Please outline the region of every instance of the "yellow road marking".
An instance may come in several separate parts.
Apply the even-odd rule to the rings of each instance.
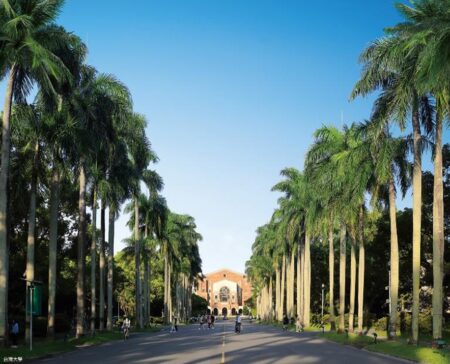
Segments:
[[[225,362],[225,333],[224,331],[225,327],[223,324],[222,341],[222,351],[221,364],[224,364]]]

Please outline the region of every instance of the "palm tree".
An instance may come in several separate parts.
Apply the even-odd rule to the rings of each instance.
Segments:
[[[335,325],[334,316],[334,239],[333,235],[334,225],[338,220],[342,220],[342,212],[345,205],[342,200],[344,196],[342,178],[338,179],[337,166],[332,157],[345,149],[345,141],[344,134],[334,127],[322,127],[314,133],[315,141],[309,150],[306,158],[305,167],[308,184],[315,187],[316,194],[316,198],[321,201],[322,207],[324,211],[323,221],[327,223],[328,227],[329,249],[329,271],[330,303],[330,314],[331,328],[333,331]],[[341,222],[340,257],[340,315],[345,306],[345,294],[341,295],[345,290],[345,271],[344,267],[345,261],[345,236],[343,232],[345,228],[345,224]],[[338,329],[343,330],[342,321]]]
[[[109,210],[108,215],[109,226],[108,237],[108,251],[107,264],[108,268],[107,279],[107,329],[112,331],[113,291],[113,277],[114,241],[115,221],[121,206],[127,198],[131,196],[131,192],[129,184],[129,180],[132,175],[133,169],[126,152],[127,148],[123,139],[119,138],[114,147],[109,150],[109,155],[107,179],[103,185],[103,199],[107,201]]]
[[[442,166],[442,135],[443,121],[449,114],[450,98],[448,82],[450,51],[449,45],[450,34],[448,28],[450,3],[443,0],[421,0],[413,3],[409,6],[404,4],[398,4],[397,7],[404,17],[406,21],[394,27],[395,34],[407,38],[408,49],[420,49],[416,70],[416,83],[420,92],[426,94],[430,93],[434,97],[436,111],[434,129],[435,133],[434,160],[433,220],[433,339],[442,339],[443,293],[444,259],[444,212]]]
[[[36,200],[38,180],[38,174],[41,155],[42,133],[41,129],[42,121],[42,111],[35,105],[22,105],[14,108],[12,116],[13,123],[12,131],[13,143],[16,135],[23,139],[24,135],[29,142],[22,148],[20,148],[22,153],[28,154],[32,161],[31,167],[30,198],[28,221],[27,250],[26,275],[27,282],[34,282],[35,260],[35,237],[36,215]],[[30,316],[27,310],[26,315],[26,325],[25,332],[26,341],[28,341],[30,332],[29,327]],[[27,286],[26,291],[26,296],[28,300],[29,290]],[[16,147],[21,146],[17,142]]]
[[[145,134],[146,121],[144,116],[135,113],[130,116],[129,125],[125,138],[128,147],[130,159],[133,169],[133,179],[131,184],[133,192],[134,216],[135,261],[136,269],[135,275],[136,285],[135,299],[136,301],[136,320],[139,327],[143,327],[142,303],[141,288],[141,274],[140,266],[141,250],[140,246],[141,240],[139,225],[139,206],[138,199],[140,191],[140,182],[144,180],[144,172],[150,162],[157,162],[157,155],[151,150],[149,142]]]
[[[85,65],[82,69],[80,80],[77,86],[73,91],[68,101],[70,117],[77,121],[74,133],[77,143],[72,146],[72,152],[78,168],[80,196],[79,197],[79,230],[77,274],[77,337],[84,334],[83,322],[84,318],[84,282],[85,258],[84,254],[86,233],[86,218],[85,214],[86,206],[85,194],[89,176],[85,172],[90,171],[89,167],[95,161],[99,151],[106,145],[114,142],[114,117],[127,115],[130,107],[130,100],[128,90],[111,75],[97,74],[96,70]]]
[[[373,118],[386,121],[393,120],[398,123],[400,127],[404,130],[407,114],[411,115],[413,134],[413,152],[414,158],[413,181],[413,296],[412,321],[412,342],[417,343],[418,333],[420,270],[421,226],[422,178],[421,156],[423,147],[422,143],[420,121],[424,123],[426,131],[431,129],[431,108],[427,97],[420,95],[415,80],[415,75],[417,67],[417,60],[420,53],[420,47],[411,48],[407,46],[408,38],[395,29],[391,29],[388,36],[374,42],[361,54],[360,61],[364,64],[361,78],[355,86],[351,96],[353,98],[359,95],[365,95],[376,90],[382,91],[375,103],[375,110]]]
[[[62,1],[48,1],[4,0],[0,6],[0,47],[3,55],[1,65],[3,75],[7,75],[7,80],[2,122],[2,138],[0,182],[0,303],[0,336],[6,337],[8,276],[7,265],[8,260],[6,223],[7,217],[7,183],[9,171],[10,141],[10,119],[13,100],[23,102],[31,89],[30,85],[36,83],[43,89],[54,91],[52,80],[65,80],[70,79],[70,73],[60,58],[54,53],[55,49],[66,42],[67,34],[63,28],[52,25],[62,5]]]

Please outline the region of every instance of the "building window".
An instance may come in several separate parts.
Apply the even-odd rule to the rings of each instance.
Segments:
[[[226,277],[226,274],[223,274],[223,277]]]
[[[229,300],[230,292],[228,288],[229,287],[222,287],[219,292],[220,300],[220,302],[228,302]]]

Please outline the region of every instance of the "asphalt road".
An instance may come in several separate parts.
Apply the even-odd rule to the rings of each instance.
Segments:
[[[183,363],[187,364],[226,363],[237,363],[241,364],[254,363],[309,363],[337,363],[350,364],[357,363],[370,364],[381,363],[386,364],[405,363],[405,361],[378,355],[350,347],[329,342],[320,338],[320,334],[283,332],[276,328],[254,324],[244,321],[241,335],[233,333],[234,323],[230,321],[218,321],[214,330],[199,330],[198,325],[181,326],[178,332],[172,333],[166,331],[148,334],[131,334],[130,340],[110,342],[96,347],[85,348],[48,359],[39,360],[43,363],[83,364],[98,363]]]

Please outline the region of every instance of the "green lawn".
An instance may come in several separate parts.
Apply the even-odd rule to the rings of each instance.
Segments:
[[[376,345],[373,338],[368,336],[360,336],[356,334],[347,334],[349,335],[326,332],[323,337],[332,341],[347,345],[351,345],[366,350],[380,353],[428,364],[446,364],[450,363],[450,351],[447,349],[438,350],[427,346],[418,346],[408,345],[405,340],[400,339],[395,341],[390,341],[378,338],[378,342]]]
[[[72,338],[65,342],[64,340],[60,339],[56,340],[40,339],[36,339],[33,343],[33,351],[30,352],[28,345],[23,344],[16,348],[0,349],[0,362],[2,362],[3,358],[10,357],[16,358],[20,357],[23,359],[34,359],[44,357],[50,355],[74,350],[80,347],[96,345],[115,340],[123,340],[123,335],[120,331],[108,332],[97,332],[95,336],[86,336],[78,339]],[[139,330],[131,330],[131,336],[135,332],[151,332],[160,331],[162,327],[158,325]]]

